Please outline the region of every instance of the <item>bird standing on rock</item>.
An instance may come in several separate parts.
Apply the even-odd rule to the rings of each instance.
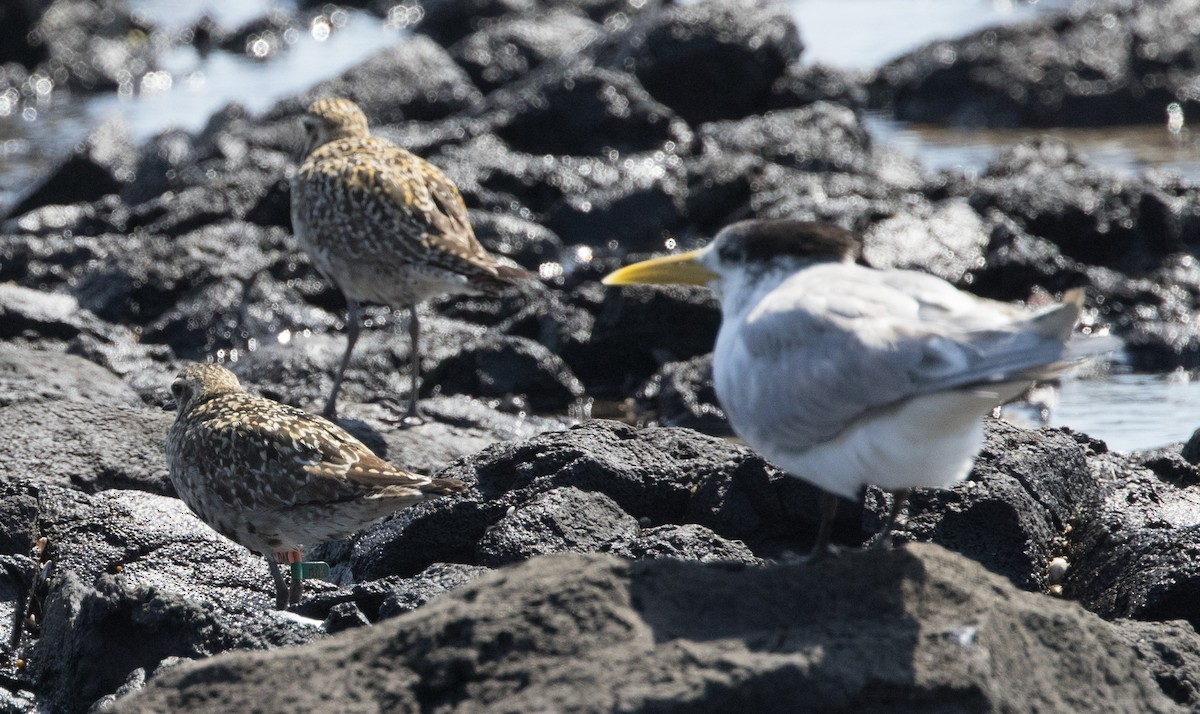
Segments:
[[[507,265],[488,253],[475,237],[462,197],[452,182],[436,167],[386,139],[370,136],[365,115],[353,101],[334,97],[313,102],[302,118],[307,137],[303,160],[291,183],[291,210],[293,229],[298,241],[320,271],[337,285],[348,301],[348,342],[323,413],[328,419],[336,418],[336,399],[360,329],[360,304],[366,302],[409,308],[411,389],[405,419],[419,422],[419,324],[415,305],[436,295],[488,292],[533,277],[529,272]]]
[[[822,488],[821,520],[813,557],[829,553],[829,539],[838,496],[855,499],[869,483],[894,493],[893,508],[875,544],[886,547],[893,522],[912,487],[948,487],[966,477],[983,442],[982,418],[997,406],[1020,395],[1034,380],[1059,375],[1072,361],[1115,349],[1115,338],[1071,338],[1083,301],[1083,289],[1068,290],[1062,302],[1036,311],[973,296],[936,277],[909,270],[878,270],[856,263],[860,245],[851,233],[833,225],[787,220],[748,220],[725,227],[706,248],[632,264],[605,277],[605,284],[678,283],[713,286],[721,301],[722,321],[713,354],[714,387],[732,428],[746,444],[791,474]]]
[[[462,482],[452,479],[433,479],[404,471],[380,458],[342,428],[322,418],[266,398],[245,393],[233,372],[215,364],[196,364],[183,369],[170,385],[178,415],[165,440],[169,477],[182,501],[214,530],[266,557],[276,588],[276,601],[279,609],[298,604],[302,595],[302,572],[293,566],[291,588],[287,586],[277,563],[299,563],[301,546],[344,538],[399,509],[438,496],[465,490]]]

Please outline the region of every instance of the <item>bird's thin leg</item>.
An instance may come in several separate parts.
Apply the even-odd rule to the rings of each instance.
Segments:
[[[420,360],[419,344],[420,328],[416,303],[408,305],[409,318],[410,352],[410,390],[408,410],[406,416],[406,420],[412,422],[420,422],[423,418],[419,408]]]
[[[291,586],[289,592],[289,607],[299,605],[302,599],[303,593],[303,585],[304,579],[296,574],[294,569],[291,580]]]
[[[286,604],[279,607],[282,609],[299,604],[303,594],[303,579],[295,567],[290,570],[291,582],[290,587],[283,588],[277,592],[277,603],[281,601],[282,597],[280,593],[286,593]],[[273,576],[280,571],[277,564],[292,564],[299,563],[302,559],[302,552],[298,550],[274,551],[273,558],[268,559],[272,566]],[[277,582],[277,587],[282,585],[283,577],[280,573]]]
[[[820,518],[817,537],[812,550],[807,560],[808,563],[816,562],[835,554],[830,545],[832,527],[838,506],[839,496],[828,492],[822,491],[819,503]]]
[[[359,304],[355,299],[347,298],[348,309],[347,324],[347,344],[346,349],[337,371],[332,389],[322,414],[326,418],[332,420],[336,419],[336,400],[354,347],[359,337],[361,329],[360,310]]]
[[[898,489],[892,493],[893,498],[893,502],[887,518],[882,529],[870,547],[875,550],[881,550],[890,548],[892,544],[891,530],[899,514],[903,508],[912,489]]]
[[[275,583],[276,591],[276,608],[282,610],[287,609],[289,598],[289,588],[276,561],[275,554],[263,554],[268,563],[270,572]]]

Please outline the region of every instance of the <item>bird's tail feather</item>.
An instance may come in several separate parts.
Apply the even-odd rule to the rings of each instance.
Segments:
[[[445,495],[462,492],[467,489],[466,483],[458,479],[448,478],[436,478],[420,487],[422,493],[433,495]]]

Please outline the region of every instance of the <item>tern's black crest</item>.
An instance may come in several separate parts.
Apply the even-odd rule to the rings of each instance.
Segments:
[[[860,254],[860,243],[852,233],[836,225],[788,219],[748,220],[732,224],[721,230],[717,237],[717,251],[722,262],[731,263],[765,262],[780,256],[787,256],[814,261],[856,259]]]

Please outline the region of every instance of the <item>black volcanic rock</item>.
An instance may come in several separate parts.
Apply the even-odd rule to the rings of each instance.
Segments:
[[[606,556],[548,556],[482,578],[418,611],[368,630],[356,630],[310,646],[267,653],[244,653],[177,667],[152,681],[143,692],[115,703],[116,712],[170,711],[200,696],[215,709],[251,705],[266,712],[319,708],[322,702],[355,700],[373,708],[500,707],[523,711],[700,710],[794,711],[798,702],[818,710],[926,712],[933,708],[960,710],[1086,710],[1176,712],[1116,627],[1074,605],[1020,592],[973,562],[935,547],[921,546],[884,553],[857,553],[812,567],[755,567],[660,560],[629,563]],[[309,686],[273,690],[271,682],[300,676]],[[1027,636],[1030,622],[1039,622],[1040,636]]]
[[[716,397],[712,372],[712,353],[677,362],[672,362],[665,365],[657,372],[638,390],[637,397],[641,413],[651,418],[655,424],[663,426],[675,426],[691,428],[709,434],[727,436],[732,434],[732,430]]]
[[[1136,454],[1104,453],[1095,456],[1092,469],[1105,498],[1091,516],[1081,520],[1070,536],[1070,567],[1063,593],[1105,617],[1160,621],[1187,620],[1193,628],[1200,626],[1200,614],[1192,604],[1200,591],[1200,529],[1197,525],[1200,512],[1191,495],[1200,483],[1200,469],[1180,457],[1178,447]]]
[[[426,120],[441,119],[478,103],[481,95],[466,73],[442,47],[425,37],[416,35],[376,54],[334,79],[317,84],[314,88],[297,97],[285,100],[275,107],[268,116],[274,118],[292,116],[304,110],[314,99],[339,96],[348,98],[359,104],[373,125],[387,125],[409,120]]]
[[[1198,59],[1193,5],[1185,0],[1154,3],[1081,3],[1031,21],[981,30],[959,39],[933,42],[880,68],[870,88],[874,105],[888,105],[900,120],[971,127],[1056,126],[1092,126],[1166,122],[1166,105],[1175,101],[1194,108],[1197,97],[1193,87]]]
[[[168,481],[162,445],[173,416],[154,408],[121,406],[64,400],[26,402],[0,408],[0,431],[11,439],[0,461],[0,478],[35,478],[39,484],[52,484],[92,492],[114,489],[136,489],[163,494],[173,494],[174,490]]]
[[[52,204],[67,204],[96,200],[108,194],[117,193],[134,178],[133,157],[136,153],[125,123],[113,118],[103,124],[77,145],[64,161],[36,187],[24,195],[9,211],[9,216],[19,216],[39,207]]]
[[[124,83],[131,89],[134,81],[156,68],[155,53],[159,48],[151,28],[131,14],[124,0],[55,0],[47,5],[32,29],[24,37],[25,51],[46,59],[40,66],[60,84],[65,84],[74,91],[100,91],[117,89]],[[17,0],[16,5],[30,5],[29,0]]]
[[[468,72],[475,84],[486,92],[514,81],[548,60],[555,60],[579,51],[604,36],[602,29],[593,22],[574,13],[560,10],[552,10],[543,14],[507,18],[488,25],[463,39],[450,48],[451,55]]]
[[[527,338],[489,334],[462,344],[458,352],[437,362],[425,376],[427,393],[436,389],[447,394],[467,393],[486,398],[517,396],[535,412],[564,411],[584,394],[583,386],[560,357],[539,343]]]
[[[668,106],[694,126],[708,121],[740,118],[767,108],[773,88],[788,66],[798,61],[803,46],[789,10],[784,4],[759,0],[703,1],[671,6],[660,12],[641,16],[642,23],[621,39],[617,54],[626,57],[640,83],[659,101]]]

